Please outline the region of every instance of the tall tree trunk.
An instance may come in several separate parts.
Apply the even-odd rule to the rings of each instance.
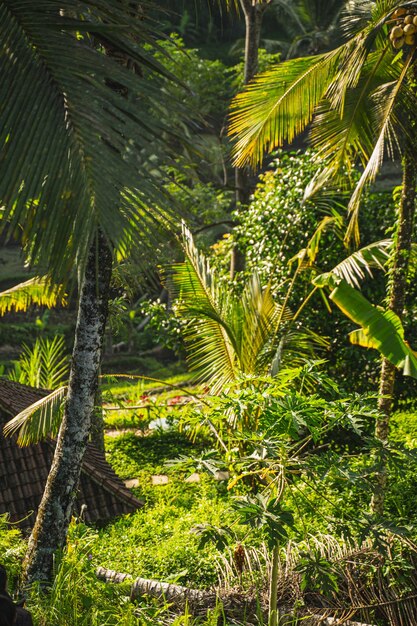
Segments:
[[[397,222],[393,260],[393,264],[389,280],[389,308],[401,318],[404,310],[414,221],[416,193],[416,162],[408,150],[403,159],[403,173],[402,192]],[[391,415],[396,370],[395,366],[383,357],[381,369],[378,408],[382,415],[376,420],[375,435],[384,445],[388,440],[390,415]],[[374,491],[371,503],[371,512],[383,514],[384,499],[387,481],[386,461],[382,458],[380,462],[380,468],[376,476]]]
[[[254,77],[258,71],[258,55],[263,15],[268,4],[267,2],[260,3],[259,0],[239,0],[244,14],[245,20],[245,47],[244,70],[244,85],[248,84]]]
[[[240,0],[240,4],[245,18],[245,46],[244,69],[244,85],[248,84],[254,77],[258,71],[258,55],[263,15],[268,5],[267,1],[260,3],[259,0]],[[236,207],[248,205],[252,189],[248,168],[235,168],[235,173]],[[230,275],[232,279],[237,271],[244,269],[244,255],[235,247],[232,254],[230,269]]]
[[[103,234],[98,231],[89,251],[83,282],[79,298],[78,313],[68,392],[63,420],[60,431],[53,461],[34,527],[29,542],[25,563],[24,582],[29,584],[35,581],[46,583],[51,580],[52,574],[53,556],[56,550],[64,546],[80,476],[81,467],[89,436],[99,371],[104,332],[108,308],[108,298],[112,265],[112,252]]]

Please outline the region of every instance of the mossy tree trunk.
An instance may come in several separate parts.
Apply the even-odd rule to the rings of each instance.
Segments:
[[[416,189],[416,160],[408,150],[403,159],[403,171],[402,192],[397,221],[392,267],[390,274],[388,294],[389,300],[389,308],[401,318],[404,312],[408,275],[415,211]],[[389,434],[389,424],[392,407],[396,370],[395,366],[383,357],[381,368],[378,407],[381,414],[376,423],[375,436],[383,445],[387,443]],[[381,454],[380,466],[376,476],[374,491],[371,503],[371,512],[383,514],[384,500],[387,481],[387,474],[386,461]]]
[[[98,379],[105,326],[108,309],[108,299],[112,266],[112,253],[107,241],[102,233],[98,231],[90,248],[79,298],[78,313],[68,391],[63,420],[59,434],[53,461],[33,531],[30,537],[24,565],[24,583],[29,584],[35,581],[46,583],[51,580],[54,555],[58,549],[64,546],[78,486],[82,463],[89,437]]]

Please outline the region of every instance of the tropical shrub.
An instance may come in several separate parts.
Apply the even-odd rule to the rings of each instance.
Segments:
[[[15,526],[11,526],[8,522],[8,517],[6,513],[0,516],[0,553],[1,563],[6,569],[8,573],[8,582],[9,590],[12,595],[16,589],[21,571],[21,562],[25,554],[26,546],[20,532]]]
[[[23,349],[19,360],[14,363],[14,368],[8,372],[8,377],[17,382],[39,388],[52,389],[59,387],[62,382],[66,380],[69,370],[69,361],[63,336],[57,335],[52,339],[41,337],[36,339],[32,348],[23,343]]]
[[[182,87],[171,84],[167,87],[175,93],[177,98],[191,98],[191,102],[195,111],[205,117],[211,117],[221,121],[225,114],[229,100],[233,94],[227,70],[225,66],[221,61],[202,58],[198,50],[186,47],[182,38],[175,34],[171,34],[169,38],[158,42],[160,50],[154,54],[156,59],[162,64],[190,89],[186,96]]]

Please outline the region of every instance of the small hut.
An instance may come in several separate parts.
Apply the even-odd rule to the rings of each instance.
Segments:
[[[16,442],[16,436],[5,438],[3,434],[3,425],[20,412],[49,393],[47,390],[37,389],[8,380],[0,378],[0,514],[8,513],[10,522],[15,522],[21,527],[29,527],[33,526],[52,462],[56,443],[52,440],[45,440],[38,444],[20,448]],[[118,477],[106,460],[103,453],[90,443],[87,448],[82,467],[79,488],[74,513],[78,515],[85,504],[83,518],[86,522],[104,521],[120,515],[133,512],[141,506],[141,502],[135,497]]]

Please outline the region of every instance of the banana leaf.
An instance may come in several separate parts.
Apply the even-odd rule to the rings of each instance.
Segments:
[[[346,316],[361,327],[350,334],[350,340],[354,343],[361,346],[376,349],[407,376],[417,378],[417,355],[404,339],[404,331],[400,319],[393,311],[385,311],[372,305],[362,294],[353,288],[345,280],[341,280],[330,294],[330,298],[341,310]]]

